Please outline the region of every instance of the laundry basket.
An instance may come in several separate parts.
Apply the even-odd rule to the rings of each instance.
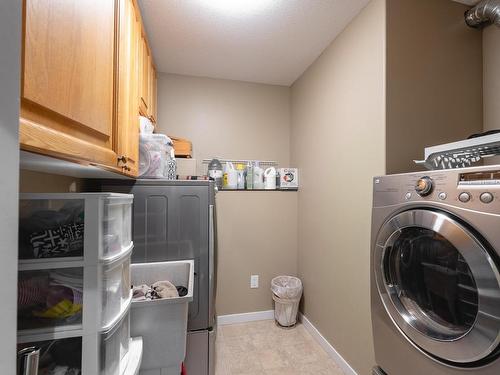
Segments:
[[[188,305],[193,299],[194,277],[194,260],[180,261],[131,264],[131,276],[133,285],[139,285],[143,284],[150,285],[157,281],[167,280],[177,286],[183,286],[187,288],[188,292],[186,296],[174,298],[150,300],[146,301],[133,301],[131,308],[131,331],[134,336],[143,338],[144,348],[141,369],[141,373],[151,375],[180,375],[181,364],[184,360],[186,351],[186,342],[188,311]]]
[[[286,327],[290,327],[296,324],[298,308],[303,289],[301,280],[292,276],[279,276],[272,279],[271,284],[271,289],[273,293],[273,297],[275,309],[274,312],[276,322],[281,326]]]

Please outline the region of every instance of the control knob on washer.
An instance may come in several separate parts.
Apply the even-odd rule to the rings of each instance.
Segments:
[[[418,180],[415,186],[415,189],[417,193],[421,196],[425,196],[429,195],[432,191],[433,187],[433,182],[431,178],[427,176],[424,176]]]

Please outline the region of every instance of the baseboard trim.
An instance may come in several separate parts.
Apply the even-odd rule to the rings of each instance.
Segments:
[[[266,320],[270,320],[274,319],[274,310],[269,310],[265,311],[261,311],[246,313],[223,315],[217,317],[217,322],[219,326],[224,325],[242,323],[256,321]]]
[[[319,331],[303,314],[299,313],[299,320],[303,325],[304,327],[319,344],[327,353],[338,365],[343,371],[347,375],[357,375],[356,371],[352,368],[349,364],[322,335]]]

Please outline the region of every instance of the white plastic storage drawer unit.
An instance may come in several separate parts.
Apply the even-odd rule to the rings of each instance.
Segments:
[[[20,199],[19,251],[18,344],[20,348],[28,344],[41,347],[43,351],[40,361],[40,369],[63,365],[65,361],[71,359],[71,366],[81,370],[83,375],[124,375],[125,366],[133,373],[138,368],[142,355],[142,339],[130,340],[129,312],[132,298],[130,268],[133,245],[131,238],[131,211],[133,195],[101,193],[82,193],[78,194],[21,194]],[[65,348],[72,348],[72,354],[63,355]],[[134,358],[133,365],[127,366],[129,356]],[[131,342],[135,352],[128,356]]]
[[[19,261],[19,278],[18,319],[20,335],[30,335],[41,333],[59,332],[64,330],[103,331],[110,329],[124,310],[129,308],[131,299],[130,280],[130,262],[133,245],[131,239],[131,207],[133,200],[133,195],[101,193],[83,193],[79,194],[20,194],[20,255],[24,258]]]

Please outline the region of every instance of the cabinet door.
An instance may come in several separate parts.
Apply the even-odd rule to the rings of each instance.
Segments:
[[[25,17],[21,111],[20,138],[22,148],[31,151],[83,161],[88,161],[111,167],[117,167],[117,156],[114,150],[114,70],[115,0],[25,0]]]
[[[149,81],[150,59],[150,54],[146,39],[144,34],[141,39],[141,58],[140,81],[140,101],[141,99],[140,108],[141,114],[144,116],[149,117]]]
[[[118,131],[117,138],[117,151],[121,161],[121,166],[124,173],[133,176],[138,176],[139,140],[139,120],[138,85],[139,81],[138,68],[138,50],[137,35],[140,31],[138,20],[138,12],[134,5],[133,0],[119,0],[118,29],[118,77],[117,90],[118,94],[117,101],[117,127]]]
[[[156,69],[153,63],[152,63],[150,67],[150,79],[149,83],[150,93],[149,97],[150,105],[150,117],[154,124],[155,123],[157,122],[157,76]]]

